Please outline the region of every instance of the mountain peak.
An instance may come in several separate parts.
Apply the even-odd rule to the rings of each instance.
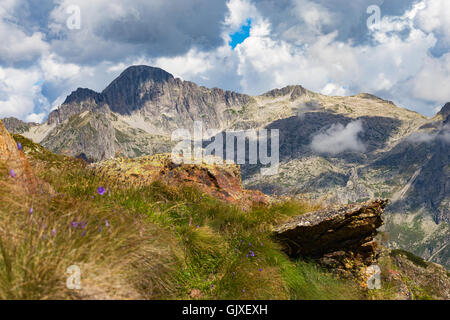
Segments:
[[[117,81],[118,82],[122,82],[128,80],[141,81],[145,81],[152,80],[156,82],[166,82],[175,77],[173,75],[160,68],[143,65],[135,65],[127,68],[120,74],[118,78],[111,83],[112,84]],[[105,91],[109,89],[106,87]]]
[[[79,103],[84,101],[90,99],[94,100],[97,103],[103,102],[104,100],[103,96],[99,93],[87,88],[78,88],[78,89],[72,92],[65,100],[63,104]]]
[[[174,79],[173,75],[162,69],[143,65],[139,65],[135,66],[131,66],[121,73],[102,93],[111,109],[112,110],[119,113],[124,114],[128,113],[133,110],[138,109],[141,103],[140,98],[142,91],[141,84],[145,84],[150,83],[152,88],[153,86],[158,93],[157,87],[161,87],[165,84]]]
[[[303,95],[308,93],[308,90],[303,87],[299,85],[289,85],[291,86],[287,86],[280,89],[274,89],[267,92],[261,96],[273,98],[278,97],[289,95],[291,95],[291,99],[294,100],[299,97]]]
[[[450,115],[450,102],[447,102],[442,108],[440,112],[438,114],[443,116],[445,118]]]

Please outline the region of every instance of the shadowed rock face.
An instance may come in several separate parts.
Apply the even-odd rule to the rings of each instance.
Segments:
[[[49,125],[56,124],[60,124],[74,115],[82,113],[86,111],[94,111],[99,109],[105,105],[105,98],[101,94],[89,89],[79,88],[68,96],[63,104],[57,109],[53,111],[49,114],[47,122]]]
[[[28,161],[22,151],[18,149],[17,144],[3,125],[3,124],[0,120],[0,164],[5,166],[9,173],[11,178],[12,179],[23,186],[27,190],[31,192],[36,192],[38,189],[38,181]]]
[[[108,102],[112,111],[122,114],[127,114],[141,107],[143,103],[146,99],[153,99],[157,96],[163,93],[163,84],[174,78],[171,74],[159,68],[143,66],[134,66],[127,69],[104,90],[102,94]],[[147,88],[143,89],[146,84],[148,84]],[[145,98],[143,95],[144,91],[146,91]]]
[[[349,269],[353,267],[346,265],[347,260],[353,259],[363,265],[370,265],[375,258],[377,245],[373,240],[377,232],[377,228],[383,224],[382,215],[388,201],[382,199],[362,204],[356,204],[309,213],[296,218],[275,229],[274,237],[284,244],[286,252],[291,256],[300,256],[318,259],[324,265]]]
[[[439,113],[440,114],[445,118],[449,116],[450,116],[450,102],[446,103]]]

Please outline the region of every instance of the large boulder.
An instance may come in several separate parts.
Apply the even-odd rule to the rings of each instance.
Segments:
[[[17,144],[6,129],[0,120],[0,165],[10,177],[11,181],[20,185],[25,190],[29,192],[36,192],[38,189],[38,181],[34,173],[32,168],[24,154],[20,149]]]
[[[312,212],[297,217],[280,226],[274,230],[274,237],[282,243],[286,252],[292,257],[309,257],[317,260],[325,266],[347,270],[355,269],[372,264],[376,256],[377,250],[377,244],[374,240],[378,228],[383,224],[382,215],[388,201],[380,199],[361,204],[354,204]]]

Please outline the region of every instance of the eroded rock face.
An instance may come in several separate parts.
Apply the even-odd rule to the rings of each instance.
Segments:
[[[379,227],[383,224],[382,214],[388,201],[380,199],[362,204],[355,204],[313,212],[299,216],[274,230],[274,235],[284,246],[287,253],[291,256],[296,257],[301,256],[316,259],[323,265],[339,269],[350,270],[370,265],[375,260],[377,249],[377,243],[373,240]]]
[[[133,159],[123,158],[119,158],[98,163],[92,165],[93,170],[100,176],[113,179],[123,185],[144,186],[156,181],[161,181],[170,185],[180,186],[183,185],[192,185],[197,187],[202,191],[219,199],[234,203],[240,203],[246,205],[256,203],[266,203],[268,199],[259,191],[247,190],[243,189],[240,171],[238,165],[214,165],[203,162],[198,164],[179,164],[174,162],[170,154],[158,154],[160,155],[142,157]]]
[[[38,189],[38,181],[33,171],[31,166],[25,156],[4,126],[0,120],[0,164],[5,167],[11,179],[22,185],[27,190],[30,192],[36,192]]]
[[[13,117],[8,117],[10,118],[6,118],[2,119],[3,124],[7,130],[11,133],[15,133],[20,134],[29,131],[32,127],[40,125],[37,123],[30,123],[22,121]]]

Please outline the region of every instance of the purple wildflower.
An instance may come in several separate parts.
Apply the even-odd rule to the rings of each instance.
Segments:
[[[253,258],[255,255],[253,251],[250,251],[250,254]]]
[[[101,195],[102,197],[106,192],[106,191],[104,187],[100,187],[97,189],[97,193]]]
[[[211,288],[214,288],[214,285],[212,283]]]
[[[18,150],[22,150],[22,145],[19,141],[17,144],[17,146]]]
[[[243,293],[245,293],[245,289],[243,289]]]
[[[55,227],[52,231],[52,235],[53,237],[56,233],[56,231]]]
[[[107,227],[111,226],[110,225],[107,219],[105,219],[105,226]]]
[[[99,232],[101,232],[102,231],[102,227],[100,226],[99,228]]]
[[[29,211],[30,216],[33,212],[33,208],[31,207]]]
[[[80,222],[79,225],[81,229],[84,229],[86,227],[87,223],[85,222]]]
[[[197,224],[197,229],[200,228],[199,224],[198,226]]]
[[[10,177],[12,178],[16,177],[16,174],[14,170],[12,169],[10,169]]]
[[[78,226],[78,222],[75,222],[75,221],[71,223],[72,227],[76,229]]]
[[[251,242],[250,244],[249,242],[249,246],[252,246]]]
[[[86,231],[83,231],[82,236],[83,238],[86,234]]]
[[[259,271],[262,272],[262,268],[260,268]]]

